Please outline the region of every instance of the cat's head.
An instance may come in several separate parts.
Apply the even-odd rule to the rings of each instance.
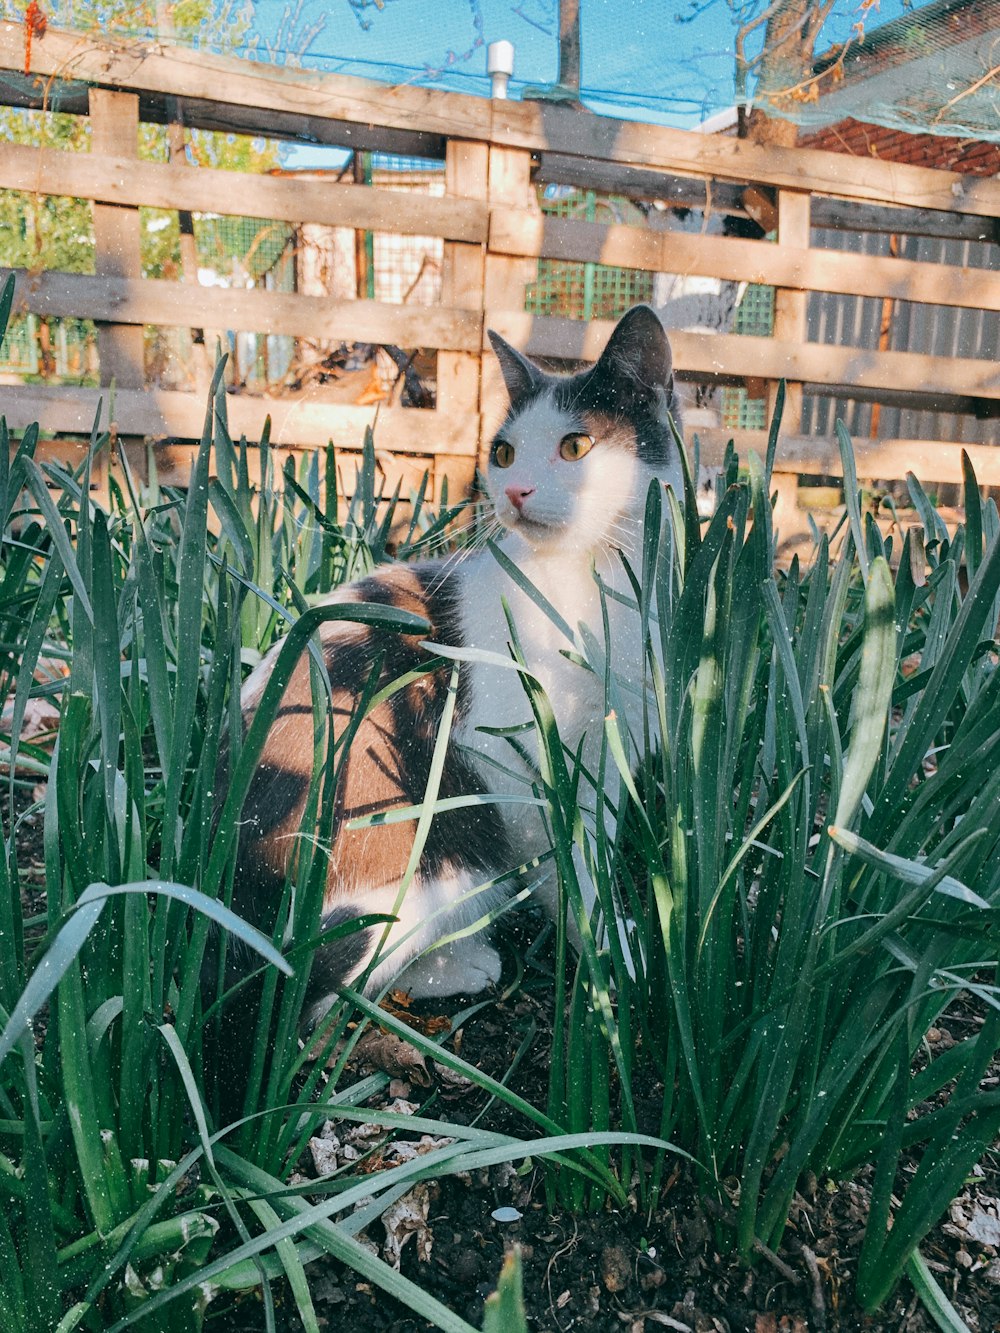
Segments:
[[[576,375],[546,374],[493,331],[488,332],[510,397],[510,408],[491,445],[486,484],[498,518],[537,549],[569,547],[584,550],[615,546],[633,549],[640,533],[645,495],[653,476],[680,488],[681,470],[669,417],[679,426],[669,342],[656,313],[647,306],[636,306],[620,320],[598,362]]]

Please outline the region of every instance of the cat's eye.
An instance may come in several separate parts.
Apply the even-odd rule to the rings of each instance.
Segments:
[[[583,433],[572,433],[565,436],[560,442],[559,451],[560,457],[566,461],[577,461],[585,456],[594,447],[594,441],[592,437]]]
[[[515,449],[507,440],[500,440],[495,443],[493,450],[493,461],[495,465],[501,468],[508,468],[513,464],[515,456]]]

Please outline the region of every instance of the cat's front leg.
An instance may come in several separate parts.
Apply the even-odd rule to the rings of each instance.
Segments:
[[[376,960],[372,951],[381,938],[378,930],[369,931],[369,948],[354,968],[356,976],[371,968],[364,988],[369,995],[377,995],[391,985],[407,992],[414,998],[441,998],[457,994],[476,994],[499,981],[502,968],[500,956],[490,943],[487,929],[479,929],[441,944],[436,942],[489,916],[505,895],[500,889],[480,889],[477,873],[451,865],[446,872],[426,879],[417,875],[399,902],[396,888],[389,887],[367,893],[365,908],[397,917]]]
[[[396,983],[414,999],[435,999],[460,994],[476,994],[499,982],[502,970],[502,963],[499,953],[489,942],[484,930],[434,948],[410,964]]]

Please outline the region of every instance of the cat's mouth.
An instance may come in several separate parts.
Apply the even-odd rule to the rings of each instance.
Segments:
[[[511,531],[520,531],[528,540],[538,540],[553,536],[558,530],[557,526],[546,520],[527,515],[522,511],[508,516],[507,525]]]

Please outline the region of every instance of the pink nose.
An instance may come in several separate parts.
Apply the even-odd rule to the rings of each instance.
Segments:
[[[510,501],[519,512],[522,508],[525,500],[535,493],[535,487],[527,487],[512,484],[505,488],[505,492]]]

